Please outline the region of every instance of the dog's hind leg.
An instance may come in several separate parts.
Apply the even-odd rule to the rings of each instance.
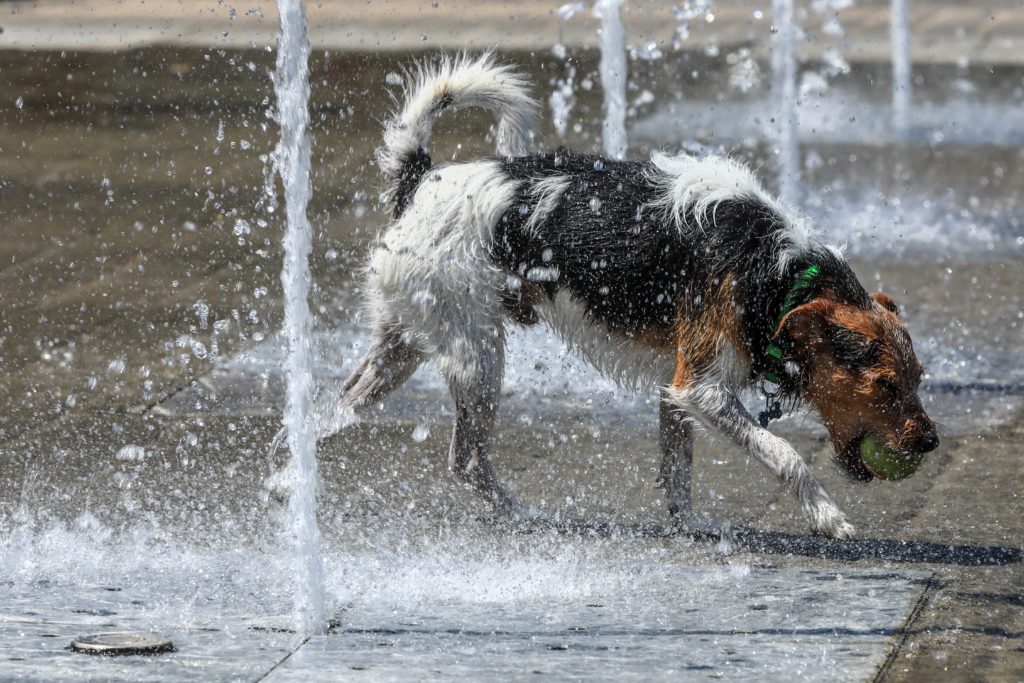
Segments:
[[[318,442],[331,436],[342,429],[353,420],[352,411],[361,409],[379,401],[406,381],[425,359],[424,354],[406,340],[396,325],[380,324],[374,331],[362,358],[338,391],[335,387],[322,387],[313,407],[314,434]],[[287,500],[290,483],[290,470],[288,466],[272,474],[267,484],[273,498],[278,501]],[[271,443],[269,454],[271,459],[284,442],[287,432],[282,426]]]
[[[489,455],[497,409],[504,362],[504,335],[499,331],[492,343],[480,342],[472,344],[473,349],[460,358],[458,364],[461,369],[471,368],[463,372],[446,372],[455,406],[455,419],[449,457],[449,466],[456,475],[501,510],[508,512],[523,513],[523,508],[504,488],[498,480],[490,461]],[[454,365],[441,361],[442,370],[454,369]]]
[[[404,339],[402,332],[394,325],[380,325],[373,334],[365,354],[343,385],[338,407],[340,412],[349,409],[360,409],[381,400],[411,377],[424,359],[424,354]],[[324,438],[334,432],[321,434],[318,429],[318,438]]]
[[[366,351],[358,364],[338,390],[337,385],[321,387],[313,408],[314,431],[318,442],[342,430],[352,419],[352,411],[361,409],[381,400],[411,377],[425,358],[424,354],[405,340],[401,331],[396,325],[379,324],[371,336]],[[271,447],[271,456],[283,442],[284,428],[276,434]]]

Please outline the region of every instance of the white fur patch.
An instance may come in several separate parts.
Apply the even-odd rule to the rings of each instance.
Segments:
[[[675,364],[674,354],[661,352],[643,344],[622,337],[609,331],[606,327],[588,316],[584,307],[563,290],[558,293],[552,302],[546,301],[536,307],[541,318],[567,345],[570,351],[577,354],[618,385],[631,390],[651,389],[667,385],[671,380]]]
[[[377,153],[378,164],[390,182],[397,183],[404,158],[418,148],[426,148],[434,119],[441,111],[472,107],[480,107],[493,113],[497,119],[496,148],[500,156],[524,155],[532,135],[537,104],[529,95],[529,85],[525,76],[516,73],[510,65],[496,63],[494,53],[488,52],[475,59],[464,54],[454,58],[445,56],[435,63],[419,63],[406,80],[404,107],[387,122],[384,133],[384,143]]]
[[[572,182],[568,176],[551,176],[533,180],[529,192],[532,199],[536,202],[533,211],[523,227],[524,233],[535,238],[537,229],[557,206],[563,194]]]
[[[370,253],[368,287],[371,293],[370,307],[380,323],[395,325],[409,333],[417,349],[434,356],[444,375],[466,382],[490,370],[494,348],[503,344],[501,288],[507,277],[504,272],[490,264],[488,254],[495,225],[513,201],[518,186],[494,160],[438,167],[426,173],[408,210],[382,235],[381,244]]]
[[[750,373],[751,369],[749,361],[742,357],[733,345],[723,337],[719,339],[717,351],[714,359],[710,366],[700,377],[701,383],[711,383],[724,385],[737,393],[751,384]]]
[[[814,234],[808,220],[795,209],[783,203],[766,191],[750,170],[742,163],[724,157],[711,157],[699,158],[685,154],[676,155],[654,154],[651,160],[658,172],[649,174],[649,180],[660,188],[660,195],[653,205],[682,230],[686,213],[691,212],[699,229],[706,230],[715,223],[715,210],[721,202],[731,200],[747,200],[760,203],[773,213],[785,227],[779,235],[785,246],[780,256],[779,271],[785,271],[791,259],[808,250]]]

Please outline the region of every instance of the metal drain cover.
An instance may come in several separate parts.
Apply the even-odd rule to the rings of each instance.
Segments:
[[[88,654],[113,656],[124,655],[149,655],[175,651],[172,641],[164,637],[155,634],[139,632],[118,632],[87,635],[74,639],[70,646],[73,651]]]

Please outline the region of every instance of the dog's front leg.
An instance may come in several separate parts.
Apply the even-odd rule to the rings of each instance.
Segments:
[[[745,449],[778,477],[798,500],[813,530],[833,538],[848,539],[854,535],[854,529],[819,482],[812,475],[803,459],[787,441],[758,426],[734,393],[722,383],[698,383],[680,391],[671,391],[674,400],[706,426],[726,435],[735,443]]]
[[[658,479],[658,485],[665,489],[666,499],[670,515],[685,523],[691,523],[693,516],[691,497],[691,488],[693,445],[693,430],[691,418],[674,402],[669,394],[663,390],[659,404],[659,432],[662,457]]]

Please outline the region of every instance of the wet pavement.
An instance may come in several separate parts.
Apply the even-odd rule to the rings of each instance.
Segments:
[[[321,505],[331,633],[299,647],[290,629],[290,559],[276,534],[277,513],[265,483],[275,465],[265,449],[277,426],[280,222],[263,193],[263,160],[274,133],[265,115],[270,88],[267,52],[173,49],[118,53],[3,53],[0,74],[0,216],[0,406],[0,675],[33,678],[180,678],[185,670],[212,679],[302,676],[327,670],[376,678],[409,674],[394,663],[409,656],[422,676],[508,675],[512,667],[590,678],[613,671],[735,678],[933,680],[941,675],[1002,681],[1024,678],[1024,577],[1019,457],[1024,441],[1021,193],[1024,173],[1014,146],[946,143],[927,136],[893,145],[874,145],[861,133],[806,140],[807,209],[832,239],[846,242],[861,279],[896,296],[929,372],[923,396],[944,424],[943,445],[912,478],[902,483],[853,485],[831,466],[821,428],[797,414],[772,427],[792,439],[859,530],[858,540],[843,544],[810,536],[792,502],[756,463],[721,443],[702,438],[697,455],[697,505],[736,528],[732,555],[666,527],[663,501],[654,486],[658,458],[654,397],[619,391],[564,354],[538,330],[517,335],[504,391],[496,467],[515,494],[561,521],[554,529],[503,524],[445,471],[450,409],[436,372],[429,367],[363,422],[323,443]],[[338,382],[360,349],[355,266],[383,222],[371,160],[388,75],[405,55],[318,55],[314,62],[314,290],[320,382]],[[769,145],[712,131],[696,140],[662,122],[687,114],[676,94],[722,107],[717,87],[695,85],[677,61],[638,65],[635,80],[655,98],[631,112],[638,159],[654,146],[721,146],[770,175]],[[153,629],[173,637],[179,652],[165,657],[99,661],[62,650],[74,636],[113,628]],[[1019,103],[1020,70],[936,66],[922,71],[922,97],[943,102],[953,74],[1007,108]],[[435,159],[467,158],[487,151],[485,119],[469,115],[438,125]],[[580,92],[570,146],[593,150],[600,106],[598,88]],[[885,101],[884,68],[868,64],[852,72],[846,92]],[[517,54],[546,90],[564,66],[543,55]],[[710,83],[728,80],[702,53],[677,57]],[[578,54],[581,74],[596,69],[596,56]],[[559,142],[545,120],[542,146]],[[451,648],[460,658],[438,658],[438,647]],[[764,96],[729,93],[728,102]]]

